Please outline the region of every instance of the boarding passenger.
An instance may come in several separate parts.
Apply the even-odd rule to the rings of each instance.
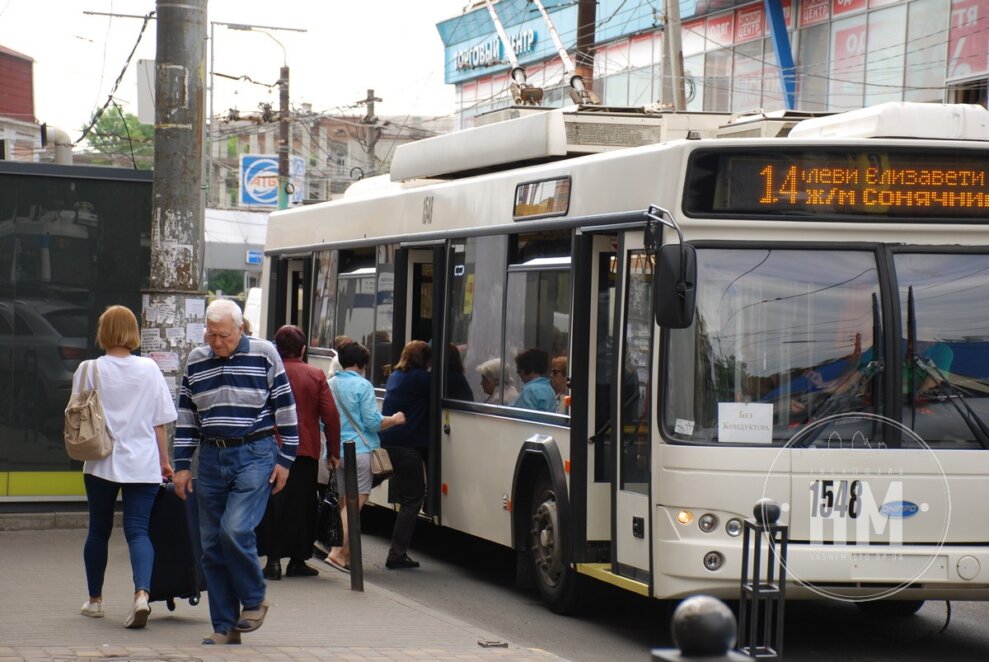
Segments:
[[[368,499],[372,485],[370,458],[371,450],[380,447],[378,432],[406,422],[405,415],[401,411],[384,417],[378,410],[373,385],[364,377],[371,353],[362,344],[351,342],[340,349],[339,358],[342,368],[330,382],[331,391],[340,414],[341,427],[340,436],[341,442],[351,441],[355,443],[358,504],[359,511]],[[347,522],[346,499],[340,499],[343,539],[342,546],[332,548],[326,558],[326,563],[339,570],[349,572],[350,566],[350,553]],[[337,484],[344,487],[345,458],[341,460],[337,468]]]
[[[420,564],[407,554],[426,492],[425,472],[428,454],[431,383],[430,372],[431,347],[425,342],[416,340],[408,343],[403,350],[400,359],[388,379],[381,414],[388,415],[401,411],[405,414],[406,424],[382,431],[379,436],[383,447],[388,450],[394,472],[389,481],[392,497],[399,505],[386,562],[387,569],[417,568]]]
[[[317,514],[317,480],[322,449],[320,422],[327,442],[327,468],[334,471],[339,461],[339,415],[323,371],[305,363],[306,336],[298,326],[284,325],[275,333],[274,342],[283,363],[296,404],[299,434],[299,447],[284,490],[269,497],[266,514],[258,530],[258,553],[268,557],[263,573],[265,579],[280,580],[282,576],[281,557],[290,558],[285,573],[287,577],[308,577],[318,575],[318,571],[305,563],[311,557],[315,538]]]

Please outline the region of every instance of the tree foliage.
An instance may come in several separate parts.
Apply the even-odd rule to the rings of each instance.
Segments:
[[[122,115],[111,106],[100,118],[87,136],[86,141],[92,149],[107,156],[106,163],[116,165],[127,163],[138,169],[152,169],[154,160],[154,126],[140,123],[136,115],[130,114]]]

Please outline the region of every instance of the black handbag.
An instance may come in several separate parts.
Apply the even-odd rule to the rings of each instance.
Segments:
[[[343,529],[338,497],[336,471],[331,470],[327,487],[323,498],[318,509],[316,540],[327,549],[342,546],[343,542]]]

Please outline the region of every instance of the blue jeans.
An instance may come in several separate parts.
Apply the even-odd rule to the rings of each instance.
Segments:
[[[196,486],[203,553],[203,569],[207,582],[211,619],[215,633],[232,631],[239,618],[241,607],[252,608],[259,606],[265,598],[265,586],[258,558],[255,529],[263,518],[271,488],[268,481],[276,463],[278,449],[273,436],[227,449],[201,444]]]
[[[150,516],[160,485],[151,483],[117,483],[84,473],[84,483],[87,495],[89,516],[88,534],[84,547],[84,560],[90,597],[102,596],[103,587],[108,557],[108,544],[113,525],[115,503],[119,492],[123,490],[123,524],[125,537],[128,544],[135,590],[149,591],[154,557],[154,551],[148,534]]]

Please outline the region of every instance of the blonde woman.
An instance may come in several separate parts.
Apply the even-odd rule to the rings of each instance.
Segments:
[[[89,515],[89,527],[84,549],[84,559],[89,595],[81,610],[82,615],[97,618],[105,616],[102,592],[108,557],[108,544],[113,524],[115,502],[119,493],[123,493],[123,529],[129,548],[134,586],[133,604],[124,622],[126,628],[143,628],[151,612],[148,603],[154,553],[148,533],[151,510],[162,479],[172,476],[167,447],[166,425],[177,417],[172,395],[159,368],[152,360],[131,354],[140,346],[140,332],[135,315],[126,306],[109,306],[99,319],[96,342],[105,352],[88,371],[86,383],[81,383],[81,368],[76,371],[73,382],[73,394],[94,387],[94,369],[98,373],[99,391],[108,429],[114,441],[112,452],[103,459],[85,462],[83,469]]]

